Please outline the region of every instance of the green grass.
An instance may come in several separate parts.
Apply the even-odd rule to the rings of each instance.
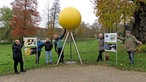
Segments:
[[[114,67],[123,70],[137,71],[141,71],[146,72],[146,65],[145,60],[146,62],[146,57],[145,53],[135,53],[135,64],[130,66],[128,56],[124,47],[124,44],[120,43],[118,43],[118,61],[116,64],[115,60],[116,54],[112,52],[108,52],[110,55],[110,61],[96,63],[96,61],[98,54],[97,47],[98,45],[97,40],[89,39],[91,40],[77,41],[77,46],[78,46],[81,57],[84,64],[87,65],[91,64],[98,65],[104,65]],[[12,55],[11,44],[2,44],[4,45],[0,45],[0,75],[13,74],[13,64]],[[44,48],[43,48],[40,59],[40,63],[39,65],[35,64],[35,55],[27,56],[25,56],[23,57],[24,61],[24,65],[25,69],[32,69],[42,67],[48,66],[52,67],[56,66],[55,63],[56,64],[58,57],[57,59],[57,55],[54,50],[54,49],[52,50],[53,54],[53,60],[54,64],[53,65],[46,65],[45,62],[45,55]],[[65,60],[70,60],[70,54],[69,43],[67,43],[67,44],[64,51],[65,55]],[[72,59],[75,60],[80,64],[77,53],[73,44],[72,48],[73,54]]]

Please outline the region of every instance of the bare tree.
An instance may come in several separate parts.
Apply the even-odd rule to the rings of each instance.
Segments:
[[[51,8],[48,8],[48,12],[49,10],[48,15],[48,27],[47,36],[48,34],[50,38],[51,37],[52,39],[54,32],[55,34],[55,28],[59,26],[58,23],[59,25],[58,18],[60,11],[60,0],[54,0],[53,5]]]

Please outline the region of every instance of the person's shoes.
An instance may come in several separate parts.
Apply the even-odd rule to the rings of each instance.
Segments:
[[[132,65],[134,65],[134,63],[129,63]]]
[[[21,74],[19,72],[15,72],[15,74]]]
[[[51,61],[49,64],[53,64]]]
[[[66,64],[64,63],[66,62],[62,61],[63,64]]]
[[[64,64],[66,64],[62,61],[58,62]]]
[[[135,63],[131,61],[129,61],[129,65],[130,63],[131,65]]]
[[[22,70],[21,72],[26,72],[26,70]]]

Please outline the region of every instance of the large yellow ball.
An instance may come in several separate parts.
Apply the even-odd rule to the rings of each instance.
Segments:
[[[77,28],[79,26],[81,22],[81,16],[80,12],[76,9],[72,7],[69,7],[65,8],[60,12],[59,17],[59,22],[62,27],[69,30]]]

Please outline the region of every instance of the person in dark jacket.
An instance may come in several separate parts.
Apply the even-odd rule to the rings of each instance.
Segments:
[[[100,33],[99,36],[98,45],[99,43],[98,50],[99,54],[97,59],[97,63],[100,59],[102,62],[102,54],[104,51],[104,39],[103,34]]]
[[[51,51],[53,47],[51,40],[48,38],[46,38],[46,42],[42,45],[41,46],[41,47],[45,46],[46,56],[46,64],[51,63],[49,64],[51,64],[53,60],[52,55],[52,51]],[[50,62],[48,60],[48,56],[50,56]]]
[[[63,35],[60,36],[60,37],[56,34],[54,35],[55,43],[54,41],[55,49],[56,53],[57,51],[58,57],[58,59],[61,53],[62,47],[63,49],[63,44],[62,40],[66,32],[66,30],[65,28]],[[64,62],[64,52],[62,52],[61,58],[59,62],[65,63]]]
[[[43,45],[43,41],[42,43],[39,37],[38,40],[37,45],[37,49],[38,61],[38,65],[39,63],[40,56],[42,49],[42,47],[38,47],[42,45]]]
[[[18,69],[17,71],[18,61],[20,64],[20,70],[21,72],[25,72],[24,67],[23,69],[23,64],[22,53],[21,49],[23,46],[24,42],[21,44],[19,40],[15,40],[15,42],[12,46],[13,55],[14,65],[14,70],[16,74],[19,74]]]

